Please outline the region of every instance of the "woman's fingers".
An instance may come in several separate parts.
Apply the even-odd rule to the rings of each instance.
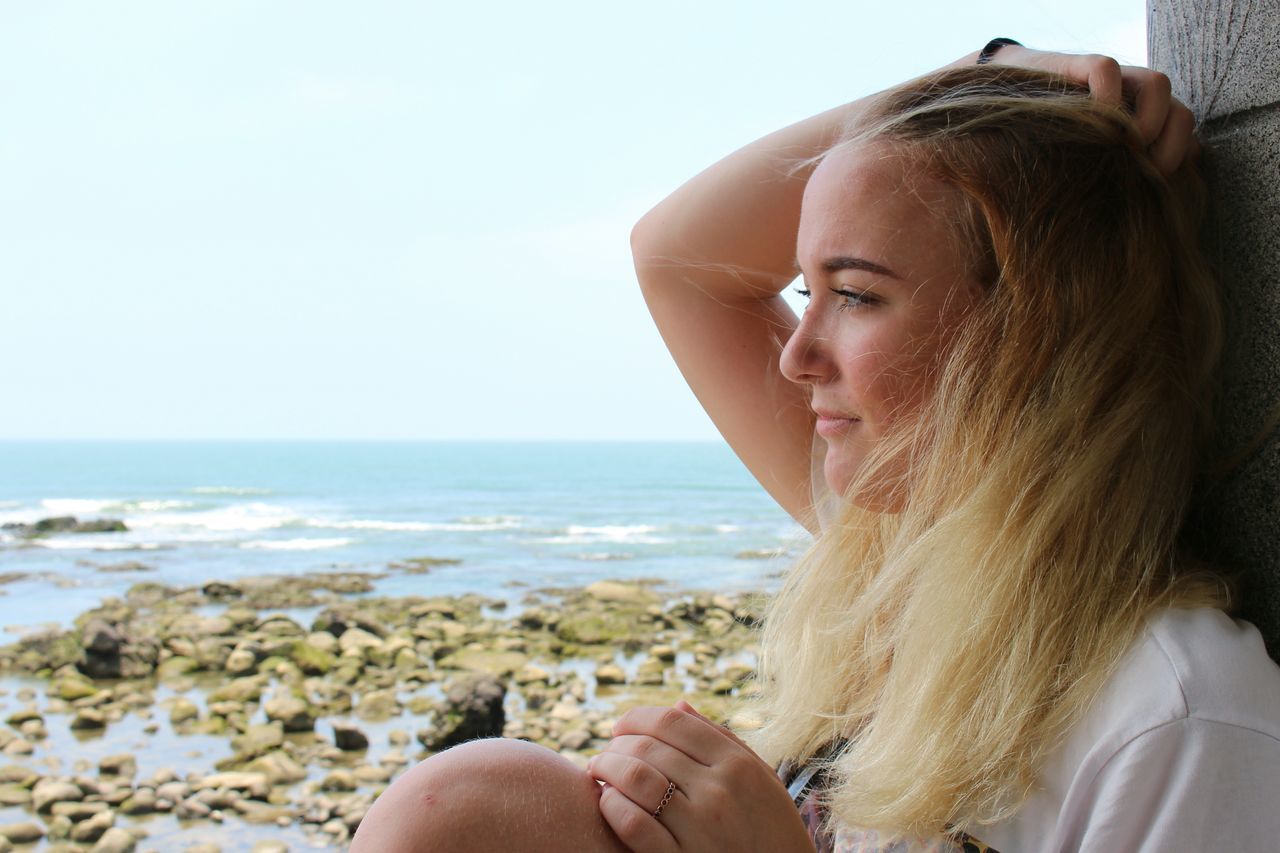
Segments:
[[[675,707],[638,707],[627,712],[614,726],[615,742],[625,735],[647,736],[670,746],[702,765],[710,766],[717,758],[724,756],[727,749],[738,749],[718,731],[718,727],[706,720]]]
[[[620,841],[635,853],[659,853],[678,850],[676,839],[666,827],[648,811],[628,798],[615,787],[606,785],[601,793],[599,805],[601,814]]]
[[[1191,154],[1198,153],[1199,147],[1194,135],[1195,118],[1190,110],[1180,103],[1175,101],[1157,138],[1149,147],[1149,152],[1158,169],[1165,174],[1173,173]]]
[[[591,758],[588,764],[588,771],[592,777],[606,783],[623,794],[634,803],[652,812],[657,809],[668,790],[670,779],[651,764],[621,752],[605,751]]]
[[[1125,66],[1122,70],[1124,91],[1133,104],[1133,113],[1143,142],[1149,146],[1156,142],[1166,125],[1172,106],[1179,103],[1171,97],[1171,83],[1168,77],[1162,73],[1139,67]]]

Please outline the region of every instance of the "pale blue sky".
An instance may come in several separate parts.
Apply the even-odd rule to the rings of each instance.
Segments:
[[[666,193],[721,155],[778,127],[936,67],[1005,34],[1037,47],[1107,52],[1133,64],[1146,58],[1143,0],[870,3],[800,2],[497,3],[165,1],[6,4],[0,18],[0,280],[3,284],[5,400],[0,438],[710,438],[716,435],[667,357],[634,285],[627,243],[631,224]]]

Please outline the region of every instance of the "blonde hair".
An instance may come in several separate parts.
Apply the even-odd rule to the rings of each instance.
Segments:
[[[977,307],[963,318],[922,409],[879,443],[845,493],[852,496],[887,486],[899,493],[901,512],[880,515],[845,499],[839,514],[792,569],[765,616],[757,710],[765,724],[748,738],[769,762],[810,759],[832,743],[843,744],[828,762],[831,783],[823,795],[834,820],[901,838],[942,833],[1008,818],[1026,798],[1039,767],[1083,713],[1155,611],[1165,607],[1229,606],[1229,587],[1179,547],[1179,534],[1209,437],[1216,370],[1223,331],[1219,290],[1197,247],[1202,189],[1189,166],[1166,178],[1152,165],[1130,115],[1060,77],[1036,71],[980,66],[935,74],[882,94],[841,146],[884,141],[957,191],[956,229],[986,287]]]

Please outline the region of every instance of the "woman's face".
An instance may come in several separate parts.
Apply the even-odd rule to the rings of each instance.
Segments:
[[[955,190],[917,171],[900,149],[882,141],[835,153],[822,160],[811,176],[804,194],[797,243],[797,261],[811,300],[781,357],[781,371],[786,378],[809,388],[818,434],[827,442],[824,475],[832,490],[843,495],[866,455],[896,419],[912,417],[930,392],[932,369],[945,351],[957,323],[982,292],[947,220],[957,208]],[[899,511],[881,495],[853,495],[854,502],[877,511]]]

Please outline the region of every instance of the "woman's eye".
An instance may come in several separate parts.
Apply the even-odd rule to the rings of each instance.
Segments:
[[[847,290],[835,288],[831,288],[831,292],[842,298],[838,308],[841,310],[852,309],[862,307],[872,304],[875,300],[867,295]]]

